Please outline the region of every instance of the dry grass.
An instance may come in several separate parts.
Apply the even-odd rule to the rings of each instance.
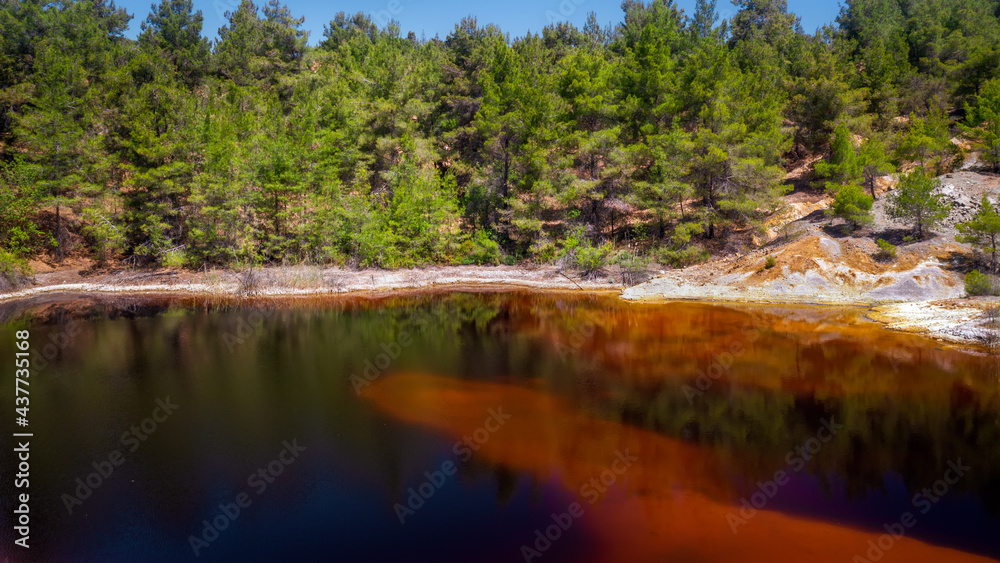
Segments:
[[[259,269],[252,265],[236,273],[237,283],[236,294],[241,297],[250,297],[258,295],[264,289],[265,281]]]
[[[993,307],[988,309],[985,316],[985,320],[981,325],[978,334],[980,340],[993,355],[1000,355],[1000,307]]]

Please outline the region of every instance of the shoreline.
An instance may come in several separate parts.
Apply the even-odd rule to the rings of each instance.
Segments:
[[[584,279],[551,266],[528,267],[510,266],[441,266],[408,270],[348,270],[337,268],[299,267],[263,268],[257,272],[257,287],[249,294],[242,294],[238,272],[230,270],[199,272],[179,270],[122,271],[96,276],[92,280],[68,279],[64,269],[38,275],[36,285],[0,293],[0,305],[41,296],[67,294],[129,295],[273,299],[282,298],[401,294],[424,291],[458,291],[463,289],[514,290],[615,294],[617,298],[630,303],[656,303],[687,302],[723,305],[797,306],[864,309],[863,317],[886,329],[915,334],[961,346],[982,349],[985,343],[987,329],[980,327],[987,309],[997,307],[998,300],[943,300],[864,302],[852,299],[807,298],[782,294],[769,298],[756,292],[745,297],[734,294],[709,295],[699,292],[695,283],[675,293],[636,292],[606,275]]]

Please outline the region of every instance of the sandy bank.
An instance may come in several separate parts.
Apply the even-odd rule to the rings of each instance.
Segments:
[[[171,293],[199,295],[231,296],[249,293],[260,296],[319,295],[423,289],[445,286],[502,286],[557,290],[616,291],[623,287],[611,274],[589,279],[551,267],[473,266],[436,267],[388,271],[382,270],[357,270],[296,266],[265,268],[254,271],[254,283],[248,283],[244,274],[228,270],[196,271],[179,270],[123,271],[86,275],[82,272],[64,269],[37,274],[35,285],[14,291],[0,292],[0,302],[26,298],[41,294],[65,292],[104,293]]]

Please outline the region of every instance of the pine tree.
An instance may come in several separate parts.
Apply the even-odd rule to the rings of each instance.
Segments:
[[[910,74],[909,49],[906,38],[906,21],[899,0],[846,0],[837,21],[853,55],[855,63],[860,71],[858,85],[868,91],[868,111],[874,115],[880,128],[886,128],[896,115],[899,102],[899,88]]]
[[[991,266],[994,273],[998,272],[998,263],[997,256],[1000,251],[1000,214],[995,207],[984,194],[978,211],[971,221],[956,225],[961,235],[957,238],[958,242],[969,243],[983,252],[991,255]]]
[[[916,170],[901,177],[899,185],[890,198],[887,208],[889,215],[895,218],[911,221],[918,237],[922,239],[926,231],[932,229],[949,215],[951,211],[951,206],[940,194],[934,193],[941,182],[927,175],[923,170]]]
[[[201,36],[203,18],[201,10],[193,11],[193,4],[191,0],[162,0],[160,4],[151,6],[151,12],[141,25],[142,32],[138,40],[140,44],[150,49],[155,49],[165,54],[176,68],[181,80],[189,87],[198,83],[207,69],[210,52],[208,40]]]
[[[949,127],[949,118],[944,112],[936,107],[932,107],[926,118],[921,118],[911,113],[909,129],[901,139],[897,152],[900,159],[919,162],[922,168],[929,163],[933,163],[938,173],[942,173],[947,162],[957,154],[957,147],[951,143],[951,137]]]
[[[818,162],[815,167],[817,174],[823,178],[827,178],[835,184],[851,184],[861,179],[862,170],[852,136],[846,126],[839,124],[834,133],[834,140],[832,145],[830,158],[824,162]]]
[[[993,166],[993,172],[1000,172],[1000,79],[992,79],[983,86],[981,92],[976,99],[975,107],[966,106],[967,123],[962,127],[967,136],[975,140],[983,151],[982,158]]]

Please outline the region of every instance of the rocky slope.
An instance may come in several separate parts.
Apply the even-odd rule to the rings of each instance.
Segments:
[[[786,198],[787,207],[776,215],[766,230],[773,241],[743,255],[725,257],[682,270],[666,272],[646,283],[623,291],[625,300],[687,300],[830,304],[874,307],[872,317],[900,329],[932,332],[940,336],[963,340],[975,339],[984,334],[983,312],[997,305],[996,299],[964,300],[964,276],[971,267],[973,252],[970,246],[956,242],[956,224],[969,220],[984,194],[995,199],[1000,191],[1000,175],[964,170],[942,176],[939,190],[953,205],[952,213],[927,240],[915,242],[907,240],[908,226],[891,220],[886,213],[887,196],[896,182],[890,177],[881,179],[873,212],[875,225],[859,233],[846,235],[822,213],[832,200],[819,193],[796,192]],[[874,257],[878,249],[875,241],[880,238],[899,245],[897,258],[884,263]],[[774,267],[767,268],[767,257],[774,258]]]

